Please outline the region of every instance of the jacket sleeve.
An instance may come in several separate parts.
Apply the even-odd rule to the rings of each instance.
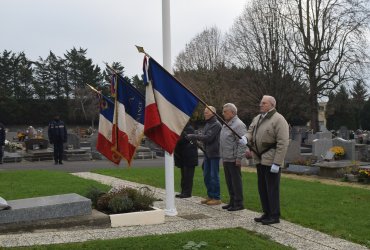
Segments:
[[[277,122],[275,129],[276,138],[276,142],[277,142],[275,155],[273,161],[274,164],[282,165],[288,148],[289,142],[289,126],[287,122],[283,116],[280,116],[280,117]]]
[[[247,146],[242,144],[238,142],[239,140],[238,136],[236,139],[237,141],[237,159],[240,160],[243,158],[244,158],[245,152],[247,148]],[[242,136],[246,134],[247,132],[246,125],[242,122],[240,120],[240,124],[236,127],[236,131],[235,131],[238,135]]]
[[[196,138],[199,140],[205,142],[203,143],[208,143],[214,141],[218,136],[221,130],[221,124],[217,122],[217,123],[212,124],[205,132],[205,134],[200,135],[196,135]]]

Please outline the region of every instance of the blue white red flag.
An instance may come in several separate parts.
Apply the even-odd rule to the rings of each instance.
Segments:
[[[100,104],[100,108],[99,125],[97,143],[96,147],[98,151],[108,159],[114,163],[118,165],[120,162],[121,158],[113,149],[114,147],[112,135],[113,128],[114,108],[114,103],[102,94],[99,95],[100,99],[99,104]]]
[[[198,99],[187,89],[183,86],[169,73],[160,65],[155,60],[151,58],[144,57],[144,63],[143,67],[144,73],[144,80],[147,84],[146,88],[144,133],[147,137],[160,146],[169,153],[172,154],[179,138],[185,126],[189,120],[198,103]]]
[[[113,75],[114,80],[111,82],[115,82],[115,101],[116,99],[115,108],[113,141],[115,144],[116,150],[122,157],[126,159],[129,165],[131,162],[138,146],[140,146],[142,138],[144,134],[144,116],[145,100],[143,95],[125,79],[122,77],[117,75]]]

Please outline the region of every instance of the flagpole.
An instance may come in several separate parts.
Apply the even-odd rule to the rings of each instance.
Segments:
[[[173,154],[169,154],[168,152],[165,152],[165,175],[166,197],[166,203],[165,214],[169,216],[175,216],[178,214],[175,205],[174,179],[174,159]],[[172,75],[171,58],[171,48],[170,13],[170,0],[162,0],[162,26],[163,60],[163,65]]]

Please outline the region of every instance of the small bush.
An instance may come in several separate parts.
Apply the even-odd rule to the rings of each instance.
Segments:
[[[154,192],[147,187],[143,187],[137,190],[133,188],[128,187],[112,188],[107,194],[93,187],[86,196],[92,200],[92,203],[95,208],[100,211],[109,214],[124,213],[138,211],[146,211],[151,210],[153,203],[157,200],[154,195]]]
[[[92,201],[92,205],[95,209],[97,206],[97,202],[99,197],[105,194],[106,193],[102,191],[95,187],[91,187],[91,188],[86,195],[86,197],[90,199]]]
[[[127,196],[115,196],[109,201],[108,206],[109,210],[113,212],[114,213],[125,213],[130,212],[133,210],[134,206],[132,199]]]

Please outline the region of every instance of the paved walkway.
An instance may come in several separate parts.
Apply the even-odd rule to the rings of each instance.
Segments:
[[[176,199],[177,216],[166,216],[164,224],[143,226],[135,226],[119,228],[91,229],[85,230],[43,231],[31,233],[14,234],[0,235],[0,247],[30,246],[36,245],[54,244],[76,242],[82,242],[90,240],[109,239],[147,235],[152,235],[181,232],[203,229],[211,229],[240,227],[252,231],[267,235],[273,240],[282,244],[288,246],[298,249],[349,249],[353,250],[360,249],[367,249],[366,247],[340,239],[282,220],[281,223],[268,226],[264,226],[252,220],[259,214],[249,210],[230,212],[224,210],[220,206],[209,206],[200,204],[201,197],[194,197],[186,199]],[[125,186],[140,187],[144,185],[97,174],[87,172],[75,173],[74,174],[83,178],[95,180],[111,186]],[[153,187],[150,187],[156,191],[157,198],[165,199],[165,190]],[[155,202],[155,206],[165,208],[165,201]]]

